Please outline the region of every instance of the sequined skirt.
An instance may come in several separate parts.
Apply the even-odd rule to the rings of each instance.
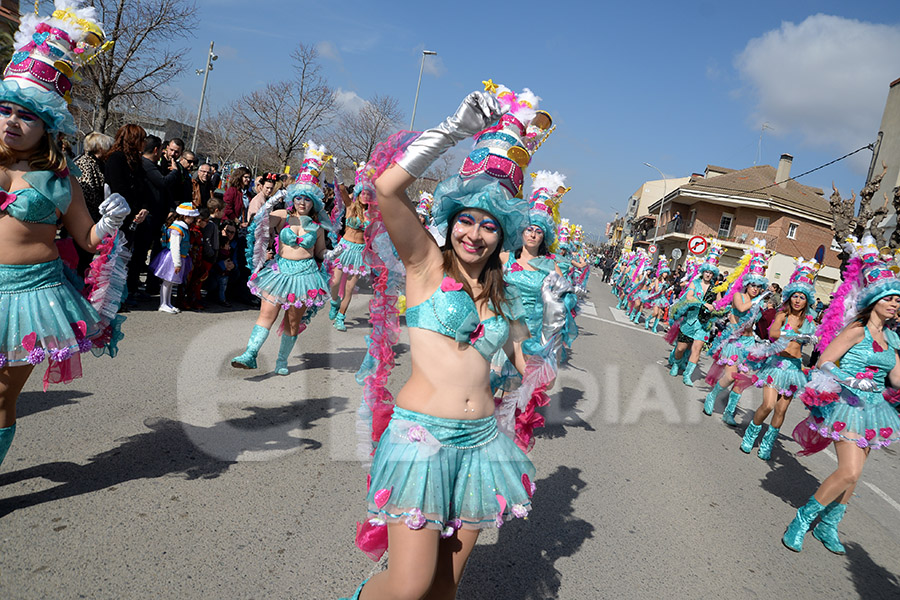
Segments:
[[[363,254],[366,244],[350,242],[345,239],[341,239],[337,246],[330,254],[330,261],[334,268],[340,270],[349,275],[367,275],[369,271],[368,267],[364,261]]]
[[[775,355],[766,359],[753,377],[754,385],[760,388],[766,386],[775,388],[780,395],[790,397],[802,391],[809,380],[802,370],[802,362],[800,358],[786,357]]]
[[[842,387],[839,399],[834,403],[821,408],[817,411],[826,414],[823,422],[815,423],[810,419],[810,428],[817,429],[821,436],[837,441],[850,441],[863,448],[881,448],[900,441],[900,418],[895,408],[887,402],[881,392],[862,392]]]
[[[507,519],[525,517],[531,509],[535,470],[533,464],[511,439],[499,432],[494,416],[473,420],[444,419],[395,407],[391,420],[378,445],[371,469],[367,499],[369,523],[403,522],[412,529],[429,528],[442,530],[447,536],[460,527],[472,529],[499,526]]]
[[[321,273],[316,262],[313,258],[293,260],[279,256],[267,262],[248,282],[248,286],[253,294],[270,303],[280,305],[285,310],[291,307],[317,309],[323,306],[329,297],[327,282]]]

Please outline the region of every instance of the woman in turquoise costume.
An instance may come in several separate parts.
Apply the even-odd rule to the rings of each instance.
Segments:
[[[18,48],[0,83],[0,284],[0,464],[6,456],[16,429],[16,400],[37,363],[49,361],[43,384],[69,381],[81,375],[79,354],[89,351],[114,355],[119,320],[115,315],[124,292],[123,241],[117,230],[131,210],[120,195],[109,196],[99,207],[101,219],[94,225],[75,175],[70,174],[65,156],[58,144],[60,135],[75,135],[76,127],[67,107],[71,83],[68,76],[101,48],[104,33],[95,24],[95,9],[66,8],[45,19],[27,19],[16,36]],[[87,272],[87,299],[78,289],[85,283],[65,267],[55,240],[60,223],[66,228],[72,240],[87,252],[100,254]]]
[[[718,295],[714,290],[713,282],[718,275],[718,261],[722,251],[721,246],[714,240],[706,259],[699,268],[699,276],[690,283],[687,291],[681,299],[672,306],[672,319],[680,321],[677,342],[670,356],[671,376],[677,376],[682,368],[684,369],[683,378],[684,385],[693,387],[692,375],[698,363],[703,346],[709,339],[709,331],[712,325],[712,317],[715,310],[712,303],[718,299]]]
[[[664,314],[670,303],[670,293],[672,289],[669,279],[671,272],[668,261],[665,255],[660,255],[657,265],[656,272],[656,276],[642,299],[642,306],[649,306],[651,309],[651,314],[649,318],[645,318],[645,329],[650,329],[650,322],[653,321],[652,332],[656,334],[660,320]],[[639,322],[640,317],[634,322]]]
[[[809,501],[799,509],[783,535],[782,543],[791,550],[801,552],[805,535],[816,518],[821,518],[812,533],[831,552],[843,555],[846,551],[838,536],[837,528],[846,511],[871,449],[885,448],[900,441],[900,419],[893,405],[900,403],[900,362],[898,356],[900,337],[884,323],[896,318],[900,307],[900,284],[892,269],[878,259],[878,250],[871,238],[864,239],[861,245],[851,238],[851,258],[843,273],[843,280],[817,332],[822,335],[820,347],[825,346],[811,380],[800,397],[813,414],[795,429],[794,436],[805,448],[800,454],[807,455],[823,449],[833,442],[838,464],[837,469],[823,481]]]
[[[353,189],[352,199],[341,179],[340,169],[336,163],[334,167],[336,190],[346,210],[345,230],[341,240],[334,249],[326,255],[326,261],[333,269],[330,289],[331,293],[329,319],[334,321],[334,328],[339,331],[346,331],[345,318],[356,284],[360,277],[368,274],[368,266],[364,263],[363,253],[365,246],[365,228],[367,224],[365,213],[368,203],[375,194],[370,180],[362,176],[365,165],[358,167]]]
[[[703,411],[708,416],[712,414],[717,399],[722,390],[731,388],[722,419],[728,426],[736,426],[734,414],[743,391],[750,383],[746,362],[750,351],[757,339],[754,333],[754,327],[761,314],[763,306],[762,301],[769,295],[763,291],[769,286],[765,274],[767,259],[764,240],[754,239],[744,256],[732,273],[716,290],[721,292],[728,290],[727,294],[713,306],[716,307],[730,306],[728,325],[710,346],[709,353],[715,361],[707,374],[706,382],[713,386],[705,399]]]
[[[527,226],[528,202],[517,198],[523,181],[522,166],[529,164],[529,125],[535,114],[536,97],[528,91],[517,94],[487,81],[491,94],[476,91],[466,98],[452,117],[415,138],[403,131],[381,146],[369,164],[375,171],[378,209],[406,272],[407,321],[413,372],[398,394],[392,416],[377,444],[367,484],[368,521],[358,526],[357,545],[376,560],[389,547],[388,567],[358,588],[352,599],[454,598],[467,560],[482,528],[501,526],[506,518],[525,518],[532,506],[534,467],[522,451],[498,429],[490,380],[490,360],[501,347],[520,370],[526,370],[521,343],[528,335],[523,324],[512,319],[519,313],[503,280],[500,251],[518,248],[520,232]],[[459,174],[440,183],[435,192],[433,219],[447,238],[443,250],[420,223],[404,191],[443,151],[475,134],[477,147],[467,156]],[[379,175],[401,152],[403,156]]]
[[[306,146],[306,155],[296,183],[289,186],[283,199],[287,209],[271,210],[279,198],[271,198],[256,215],[248,229],[247,260],[253,271],[248,283],[250,291],[261,299],[260,311],[244,352],[230,361],[234,368],[256,369],[258,353],[282,309],[286,312],[275,369],[278,375],[288,375],[287,361],[299,335],[328,297],[327,280],[323,277],[319,264],[325,253],[325,237],[323,224],[327,222],[319,176],[322,166],[328,159],[324,149],[310,141]],[[276,257],[267,261],[270,244],[269,231],[276,232]]]
[[[753,377],[754,385],[763,388],[763,401],[746,429],[740,449],[747,454],[751,451],[767,417],[772,414],[770,426],[761,440],[758,452],[759,459],[769,460],[787,410],[794,396],[803,390],[808,380],[802,369],[802,346],[815,340],[814,305],[815,295],[814,284],[818,265],[811,261],[804,261],[801,257],[784,291],[785,301],[777,313],[769,329],[769,342],[750,349],[750,360],[764,360]]]

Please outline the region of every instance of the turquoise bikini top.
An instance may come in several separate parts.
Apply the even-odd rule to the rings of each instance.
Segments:
[[[300,225],[306,232],[301,236],[292,230],[290,226],[286,226],[279,232],[279,242],[291,247],[309,249],[313,248],[317,239],[317,234],[319,226],[306,215],[300,217]]]
[[[364,220],[357,217],[352,217],[347,219],[346,220],[346,226],[349,228],[360,230],[364,229]]]
[[[55,173],[48,171],[34,171],[23,174],[23,178],[31,187],[20,189],[13,192],[6,192],[0,189],[0,204],[2,211],[17,220],[30,223],[57,224],[57,211],[63,214],[67,211],[71,201],[71,189],[69,177],[57,177]]]
[[[506,343],[509,332],[509,325],[506,319],[497,314],[481,322],[475,303],[459,282],[445,276],[439,288],[426,301],[406,309],[406,322],[409,327],[429,330],[454,339],[459,342],[471,344],[487,361]]]

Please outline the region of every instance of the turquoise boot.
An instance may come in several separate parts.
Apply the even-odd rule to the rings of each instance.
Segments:
[[[650,326],[650,323],[652,319],[649,317],[648,316],[645,320],[645,327],[644,325],[645,330],[649,330]]]
[[[653,326],[652,327],[652,331],[653,333],[657,333],[657,329],[660,321],[659,317],[657,317],[654,322]]]
[[[813,531],[813,536],[822,542],[829,551],[841,555],[846,554],[846,549],[839,540],[837,526],[843,517],[847,508],[847,504],[841,504],[836,501],[829,504],[822,513],[820,521]]]
[[[282,334],[279,350],[275,365],[275,372],[279,375],[288,375],[289,373],[287,363],[290,353],[294,346],[298,336],[290,336]]]
[[[723,414],[722,420],[727,425],[733,427],[737,425],[736,421],[734,419],[734,414],[741,396],[741,394],[734,391],[730,391],[728,399],[728,403]]]
[[[670,353],[669,358],[668,356],[667,366],[671,368],[675,362],[675,356],[676,350],[674,346],[672,350]]]
[[[683,377],[683,384],[689,387],[693,387],[693,382],[691,377],[698,363],[688,362],[687,363],[684,370]]]
[[[775,428],[770,426],[766,433],[764,434],[759,446],[758,457],[763,460],[770,460],[774,443],[776,440],[779,432],[779,428]]]
[[[361,593],[362,590],[364,586],[367,582],[369,580],[365,580],[367,581],[362,582],[357,589],[352,597],[339,599],[340,600],[359,600]]]
[[[1,466],[11,445],[16,429],[16,424],[14,423],[13,425],[5,428],[0,428],[0,464]]]
[[[334,328],[339,331],[346,331],[345,320],[345,313],[338,313],[334,322]]]
[[[745,453],[750,453],[755,443],[761,429],[761,425],[757,425],[751,421],[751,423],[747,426],[740,448]]]
[[[716,383],[710,392],[706,395],[703,411],[707,416],[711,416],[715,405],[715,402],[723,388],[717,383]]]
[[[782,539],[783,544],[789,549],[796,552],[801,552],[804,537],[815,518],[826,508],[812,496],[806,505],[798,509],[795,518],[790,522]]]
[[[616,306],[616,308],[620,310],[624,308],[624,298],[623,298],[621,299],[620,299]]]
[[[338,313],[341,303],[341,299],[335,300],[330,300],[329,320],[333,321]]]
[[[257,368],[257,363],[256,359],[259,351],[266,339],[269,333],[269,329],[258,325],[254,325],[244,353],[239,356],[232,359],[231,365],[236,368],[253,369]]]
[[[686,361],[687,361],[688,357],[687,353],[684,353],[681,359],[675,359],[671,368],[670,373],[671,376],[678,376],[683,368]]]

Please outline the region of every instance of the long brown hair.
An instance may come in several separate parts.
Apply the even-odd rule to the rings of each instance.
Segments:
[[[463,288],[476,303],[485,299],[489,301],[494,312],[505,319],[504,307],[506,303],[505,282],[503,276],[503,267],[500,260],[503,238],[502,229],[500,238],[494,252],[490,255],[477,280],[482,287],[481,293],[476,297],[458,265],[458,258],[452,246],[451,235],[459,213],[449,221],[446,240],[442,249],[443,267],[445,273],[463,285]]]
[[[113,152],[120,151],[124,154],[129,167],[133,170],[137,169],[140,165],[146,137],[147,137],[146,131],[140,126],[135,124],[126,124],[119,128],[117,132],[112,146],[103,159],[107,159]]]
[[[231,188],[233,187],[238,189],[243,190],[244,188],[242,180],[245,174],[250,174],[250,172],[247,168],[243,167],[238,167],[233,170],[229,178],[228,183],[228,187]]]
[[[27,160],[30,168],[37,171],[51,171],[55,173],[64,172],[67,166],[66,157],[55,140],[54,136],[50,133],[45,131],[38,144]],[[0,140],[0,166],[5,167],[13,165],[18,159],[14,151]]]
[[[352,218],[358,218],[361,222],[364,218],[366,209],[366,205],[358,199],[352,201],[347,208],[345,216],[348,220]]]

